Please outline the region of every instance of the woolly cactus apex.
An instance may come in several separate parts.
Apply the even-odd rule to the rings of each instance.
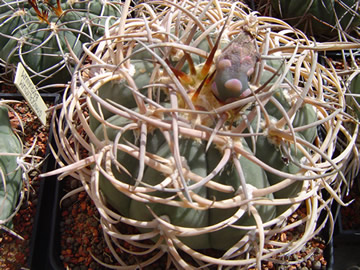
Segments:
[[[254,41],[250,33],[244,31],[240,33],[238,37],[233,41],[228,46],[218,57],[216,63],[216,72],[214,82],[212,86],[213,92],[219,100],[226,102],[233,101],[241,97],[242,98],[249,96],[251,93],[248,83],[249,77],[254,71],[255,65],[257,58],[257,54]]]
[[[0,0],[0,45],[2,49],[0,53],[1,65],[6,69],[2,77],[6,80],[12,80],[8,75],[12,76],[19,60],[24,65],[34,82],[41,86],[45,86],[51,83],[56,84],[64,84],[71,80],[71,74],[76,63],[82,52],[82,44],[95,40],[104,34],[104,26],[113,24],[121,14],[121,4],[117,1],[108,0],[104,1],[93,0],[89,1],[67,1],[63,3],[59,0],[53,1],[30,0],[26,1]]]
[[[262,261],[283,259],[282,255],[296,252],[325,226],[331,215],[326,211],[334,199],[341,203],[341,188],[348,170],[357,169],[358,164],[348,162],[357,155],[355,140],[359,125],[346,111],[344,91],[338,77],[318,62],[317,51],[345,48],[333,43],[314,43],[282,21],[266,17],[257,17],[241,4],[222,1],[151,1],[135,6],[136,18],[127,18],[124,14],[115,27],[106,30],[106,37],[84,47],[85,53],[75,71],[71,87],[66,93],[61,113],[55,115],[53,123],[59,152],[55,154],[66,163],[64,167],[48,174],[71,175],[81,181],[98,208],[108,244],[115,254],[114,244],[125,253],[136,257],[136,264],[129,267],[146,267],[163,256],[178,269],[221,267],[261,267]],[[280,241],[278,235],[296,227],[303,232],[286,243]],[[306,216],[289,219],[301,205],[305,206]],[[134,234],[123,233],[122,226],[136,227]],[[353,127],[351,133],[344,127],[344,121]],[[122,266],[127,264],[118,256],[114,254]],[[325,217],[324,221],[317,220],[322,212]],[[85,157],[78,154],[80,150],[86,152]],[[323,197],[325,189],[331,196]],[[242,96],[243,90],[251,90]],[[226,92],[237,92],[233,96]]]

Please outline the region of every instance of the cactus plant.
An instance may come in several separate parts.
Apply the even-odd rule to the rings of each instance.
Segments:
[[[8,79],[9,72],[11,75],[20,60],[32,78],[38,85],[43,86],[51,83],[56,84],[64,84],[71,80],[71,73],[78,57],[80,57],[82,50],[82,44],[95,40],[104,34],[104,25],[113,23],[121,13],[121,4],[117,1],[66,1],[68,2],[41,0],[31,0],[25,1],[15,0],[2,0],[0,4],[0,44],[2,49],[0,53],[1,64],[5,70],[3,77]]]
[[[60,179],[69,174],[80,180],[100,211],[102,224],[107,242],[121,265],[127,265],[115,251],[114,244],[124,252],[138,257],[135,267],[145,267],[166,253],[175,267],[183,269],[216,265],[220,267],[260,267],[263,260],[281,260],[283,254],[293,254],[324,227],[331,215],[327,210],[335,198],[341,204],[340,189],[348,169],[357,169],[358,163],[348,163],[357,153],[354,139],[358,130],[358,124],[346,111],[344,91],[338,77],[317,61],[317,51],[343,49],[348,45],[312,43],[304,34],[289,27],[286,23],[274,18],[257,17],[242,4],[222,1],[152,1],[135,6],[136,18],[123,17],[103,38],[87,46],[74,75],[71,86],[66,92],[61,112],[53,120],[55,135],[63,167],[45,175],[61,173]],[[276,240],[278,234],[303,225],[304,232],[285,243]],[[306,205],[307,216],[291,222],[287,220],[302,204]],[[136,227],[136,233],[126,234],[119,228],[125,225]],[[348,132],[343,125],[345,121],[354,128],[352,133]],[[317,224],[318,218],[324,211],[326,218]],[[330,198],[323,197],[324,189],[331,194]],[[124,12],[129,8],[130,1],[125,1]],[[337,144],[338,137],[342,138],[341,149]]]
[[[356,70],[349,78],[349,86],[350,94],[348,98],[349,110],[351,110],[354,115],[359,119],[360,119],[360,99],[359,95],[360,91],[360,79],[359,70]]]
[[[9,225],[12,218],[16,212],[15,209],[17,208],[19,197],[23,182],[22,171],[18,164],[18,159],[22,152],[22,145],[18,137],[14,133],[11,127],[8,115],[8,109],[1,104],[0,109],[0,165],[1,184],[0,185],[0,227],[9,226]]]
[[[268,15],[283,19],[291,25],[304,31],[308,34],[326,40],[330,38],[338,37],[342,40],[354,37],[348,35],[353,31],[357,30],[360,23],[360,8],[359,1],[355,0],[343,0],[339,1],[333,0],[312,0],[304,1],[271,0],[255,1],[257,10]],[[356,35],[353,36],[357,39]]]

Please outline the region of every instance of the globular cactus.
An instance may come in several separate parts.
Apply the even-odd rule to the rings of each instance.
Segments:
[[[313,36],[327,40],[330,38],[339,38],[343,40],[351,39],[350,33],[357,30],[360,24],[360,4],[358,0],[343,0],[339,1],[335,0],[309,0],[305,1],[287,0],[266,0],[266,4],[260,0],[257,4],[257,8],[269,15],[283,19],[291,25],[300,29]],[[267,7],[272,6],[272,11]],[[356,34],[354,36],[357,40],[358,38]]]
[[[54,115],[53,124],[60,163],[64,167],[44,175],[57,174],[70,175],[80,180],[99,210],[106,239],[120,265],[126,265],[124,253],[137,257],[133,267],[146,267],[166,253],[172,265],[180,269],[205,268],[213,266],[246,268],[254,266],[260,269],[263,260],[281,261],[283,257],[299,250],[324,227],[332,215],[327,210],[335,198],[341,204],[341,187],[349,170],[358,170],[358,164],[348,160],[358,159],[354,138],[358,131],[358,123],[346,112],[345,91],[336,75],[318,62],[318,51],[343,49],[350,44],[315,43],[280,20],[267,17],[257,17],[242,4],[222,1],[152,1],[135,6],[136,18],[123,17],[100,39],[87,47],[74,74],[71,86],[66,92],[61,112]],[[279,234],[295,228],[301,233],[288,242],[279,241]],[[306,216],[289,219],[302,204],[306,210]],[[124,232],[123,226],[134,226],[136,230],[129,233]],[[351,132],[344,128],[344,121],[353,127]],[[123,11],[125,15],[131,1],[126,1]],[[116,254],[114,245],[122,250],[122,254]],[[324,220],[317,219],[323,212]]]
[[[109,0],[73,1],[30,0],[0,0],[0,43],[1,49],[0,54],[1,64],[5,70],[2,76],[5,80],[14,73],[17,63],[21,62],[29,73],[35,83],[42,87],[51,84],[63,84],[71,80],[71,74],[78,58],[82,52],[82,44],[95,40],[104,34],[104,28],[106,24],[111,24],[121,15],[121,2]]]
[[[349,88],[350,92],[348,98],[349,110],[353,115],[357,117],[357,119],[360,119],[360,95],[359,97],[360,91],[360,73],[358,68],[348,79],[349,83]]]
[[[23,150],[22,145],[18,137],[14,133],[11,127],[8,115],[8,109],[1,103],[0,110],[0,180],[0,228],[4,228],[9,225],[13,216],[14,216],[19,205],[19,196],[21,192],[23,183],[22,170],[19,166],[18,161]]]

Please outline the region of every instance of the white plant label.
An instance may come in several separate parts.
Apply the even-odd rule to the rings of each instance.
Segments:
[[[36,87],[29,76],[22,64],[19,61],[17,68],[14,83],[17,88],[29,104],[31,108],[38,117],[43,125],[46,125],[46,116],[47,106],[37,90]]]

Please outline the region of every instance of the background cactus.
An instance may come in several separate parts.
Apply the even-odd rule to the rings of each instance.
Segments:
[[[8,109],[1,103],[0,110],[0,176],[1,180],[0,189],[0,224],[1,228],[6,228],[3,226],[9,226],[11,219],[16,213],[15,209],[20,205],[19,200],[19,196],[22,189],[23,181],[22,173],[23,172],[18,163],[19,157],[23,152],[22,145],[18,137],[14,133],[11,127],[8,115]]]
[[[360,119],[360,95],[359,97],[360,91],[360,76],[359,69],[357,69],[354,73],[353,72],[349,78],[348,77],[349,82],[349,86],[350,94],[348,97],[349,111],[359,119]]]
[[[257,10],[264,14],[283,19],[291,25],[304,31],[309,35],[315,36],[324,40],[335,37],[341,40],[358,39],[359,37],[358,27],[360,23],[360,3],[356,0],[309,0],[305,1],[287,0],[261,0],[259,1],[254,1]],[[348,34],[353,32],[358,32],[352,36]]]
[[[355,139],[359,124],[346,112],[345,91],[336,75],[318,63],[317,51],[343,49],[350,44],[314,43],[303,34],[277,19],[266,17],[257,17],[242,4],[219,1],[152,1],[135,6],[136,18],[128,18],[124,15],[113,27],[106,29],[104,38],[88,45],[74,76],[71,87],[66,91],[61,111],[53,120],[59,152],[55,154],[64,161],[63,167],[45,175],[62,173],[61,177],[69,174],[80,180],[100,211],[102,227],[111,250],[114,244],[124,252],[138,257],[136,267],[148,266],[166,253],[175,267],[183,269],[216,265],[220,267],[260,267],[263,260],[282,260],[281,255],[294,253],[323,228],[328,220],[332,221],[328,208],[335,198],[341,204],[341,187],[349,171],[358,171],[358,161]],[[278,234],[303,225],[303,232],[286,243],[276,240]],[[292,222],[287,221],[301,204],[306,207],[307,215]],[[136,233],[126,234],[121,229],[125,224],[137,228]],[[344,121],[353,127],[350,132],[344,127]],[[131,1],[126,1],[123,15],[128,9]],[[119,256],[115,255],[121,265],[126,265]],[[317,219],[322,212],[325,217],[322,221]],[[331,196],[322,197],[326,190]]]
[[[109,0],[73,1],[30,0],[26,1],[18,0],[0,0],[0,45],[2,49],[0,53],[1,64],[4,68],[3,78],[9,79],[8,74],[12,75],[19,61],[24,65],[32,78],[40,87],[51,83],[56,84],[66,83],[71,80],[71,73],[78,57],[80,57],[82,50],[82,44],[95,40],[104,34],[104,25],[113,23],[121,13],[121,5],[119,1],[113,1]]]

